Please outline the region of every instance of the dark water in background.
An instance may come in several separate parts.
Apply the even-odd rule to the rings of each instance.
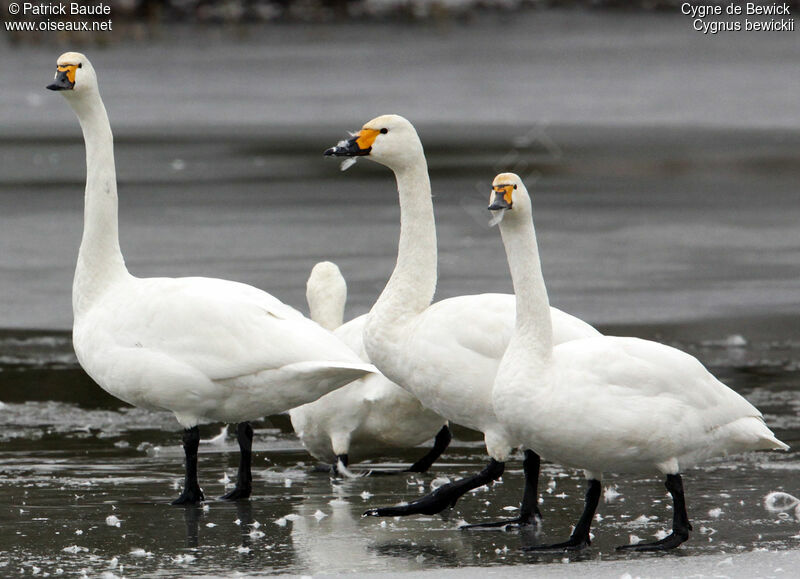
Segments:
[[[349,317],[368,310],[393,268],[399,216],[392,175],[366,160],[342,175],[320,152],[377,113],[400,111],[417,123],[431,165],[440,247],[439,297],[486,291],[511,291],[499,233],[486,227],[486,197],[493,174],[511,168],[524,176],[532,192],[546,277],[553,303],[613,333],[659,339],[696,354],[717,376],[759,406],[780,438],[797,448],[800,429],[798,307],[800,300],[800,162],[796,36],[705,39],[688,32],[684,20],[560,13],[545,19],[491,20],[477,28],[404,28],[383,61],[353,41],[353,29],[280,29],[242,43],[118,46],[89,54],[102,73],[103,91],[115,129],[122,247],[130,270],[140,276],[209,275],[249,282],[304,310],[304,282],[315,261],[334,259],[349,280]],[[77,121],[57,95],[41,93],[59,49],[29,48],[3,56],[0,139],[0,328],[0,379],[0,573],[162,574],[374,572],[561,561],[562,556],[528,556],[517,549],[535,538],[513,534],[459,532],[458,521],[491,521],[519,503],[521,463],[510,464],[502,483],[463,499],[448,516],[379,521],[358,517],[365,508],[420,495],[439,476],[454,478],[481,468],[485,454],[475,436],[463,430],[433,474],[336,481],[315,472],[282,416],[257,424],[254,500],[240,506],[210,501],[207,510],[168,507],[183,474],[178,425],[172,416],[123,408],[94,385],[76,365],[69,343],[71,277],[81,233],[84,157]],[[800,496],[798,451],[763,453],[709,463],[684,477],[695,532],[681,555],[798,548],[800,521],[764,510],[763,496],[777,489]],[[633,534],[647,540],[671,521],[661,481],[610,476],[601,509],[593,548],[570,561],[640,557],[613,552]],[[542,479],[543,541],[565,536],[579,514],[584,490],[580,475],[547,464]],[[202,445],[200,473],[208,497],[219,496],[236,470],[235,442],[230,436],[221,444]],[[417,458],[418,448],[378,459],[388,469]],[[387,29],[357,30],[363,44],[380,43]],[[216,436],[220,425],[207,425],[202,437]]]

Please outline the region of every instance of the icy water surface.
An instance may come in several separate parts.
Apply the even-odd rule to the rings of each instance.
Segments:
[[[234,435],[220,436],[220,425],[204,425],[200,459],[201,483],[209,500],[203,507],[170,507],[182,481],[182,452],[178,425],[171,415],[120,407],[74,368],[65,335],[24,335],[0,338],[0,349],[7,353],[0,374],[6,396],[0,416],[0,573],[69,573],[180,576],[188,573],[225,574],[230,572],[311,574],[316,573],[420,570],[453,567],[562,562],[564,555],[533,555],[520,552],[520,546],[566,536],[580,512],[585,485],[581,475],[552,464],[544,463],[540,485],[544,518],[541,535],[457,530],[461,521],[482,522],[515,515],[522,484],[521,460],[511,460],[502,481],[469,494],[444,516],[379,519],[359,517],[365,508],[417,497],[439,483],[479,470],[485,462],[483,447],[474,433],[459,430],[453,445],[429,475],[369,476],[352,480],[336,480],[312,469],[313,462],[302,450],[285,417],[278,416],[256,424],[253,498],[236,504],[213,500],[234,482],[238,454]],[[791,509],[783,514],[766,511],[763,498],[773,490],[797,494],[800,457],[795,449],[788,453],[757,453],[712,462],[686,473],[684,477],[694,534],[676,557],[794,548],[800,544],[800,524]],[[800,343],[791,340],[749,343],[743,337],[721,335],[718,340],[678,344],[706,361],[720,378],[758,405],[779,437],[796,447],[800,438],[800,401],[796,395],[800,371]],[[670,527],[670,501],[660,480],[611,475],[604,481],[605,493],[594,528],[595,538],[590,550],[567,558],[571,561],[642,559],[642,554],[616,554],[614,547],[637,537],[647,541]],[[59,384],[78,403],[46,399],[27,402],[23,385],[48,381]],[[369,467],[391,471],[416,458],[424,449],[414,449],[374,461]]]

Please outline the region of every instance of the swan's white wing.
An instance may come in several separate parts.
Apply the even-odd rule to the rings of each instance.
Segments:
[[[635,338],[601,337],[564,343],[553,350],[557,373],[554,383],[567,385],[569,396],[559,401],[565,405],[555,412],[562,416],[580,416],[562,429],[562,437],[568,438],[570,430],[585,432],[575,438],[591,439],[605,447],[616,449],[617,457],[608,457],[608,464],[629,453],[631,461],[650,458],[667,472],[669,460],[675,465],[688,465],[712,456],[755,449],[784,447],[764,424],[762,414],[741,396],[718,380],[692,355],[659,343]],[[606,450],[598,448],[594,454],[599,455]]]
[[[268,294],[244,284],[208,278],[149,278],[135,280],[109,295],[96,311],[98,315],[105,315],[103,322],[105,332],[120,347],[149,349],[186,364],[215,381],[226,380],[309,361],[361,362],[359,358],[337,338],[290,307]]]
[[[436,303],[414,318],[403,345],[396,350],[403,357],[390,364],[398,374],[394,380],[413,392],[424,405],[452,421],[482,431],[496,423],[491,401],[492,387],[498,367],[513,334],[515,322],[515,297],[508,294],[477,294],[446,299]],[[553,308],[554,340],[574,339],[600,335],[590,325]]]

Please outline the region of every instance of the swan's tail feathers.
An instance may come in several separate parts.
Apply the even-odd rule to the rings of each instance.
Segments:
[[[786,444],[778,439],[774,435],[767,438],[762,439],[769,445],[769,449],[776,450],[780,450],[787,451],[791,448]]]
[[[737,420],[729,425],[730,430],[738,440],[750,450],[789,450],[789,446],[778,439],[765,423],[762,417],[751,416]]]
[[[281,368],[281,373],[286,375],[294,386],[293,390],[301,397],[291,407],[311,402],[332,391],[369,374],[378,372],[377,368],[371,364],[354,362],[320,361],[307,361],[288,365]]]

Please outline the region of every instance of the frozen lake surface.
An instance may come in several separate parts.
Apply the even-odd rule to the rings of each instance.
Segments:
[[[304,284],[312,265],[323,258],[338,262],[349,283],[348,317],[368,311],[392,269],[399,229],[395,186],[390,172],[364,159],[343,175],[320,152],[378,113],[400,112],[416,123],[429,157],[440,246],[439,297],[512,289],[499,234],[486,226],[490,179],[502,169],[519,171],[531,189],[551,302],[611,333],[663,340],[697,355],[717,376],[757,405],[781,439],[800,447],[800,269],[800,113],[796,107],[798,35],[702,37],[681,17],[560,12],[488,19],[468,26],[271,27],[242,41],[198,38],[179,30],[148,47],[123,45],[85,50],[95,64],[117,139],[121,243],[129,268],[136,276],[209,275],[252,283],[305,311]],[[652,556],[614,552],[633,535],[649,540],[672,520],[662,480],[609,476],[591,550],[575,555],[529,555],[519,546],[564,537],[580,512],[585,487],[581,474],[545,463],[541,483],[544,519],[541,535],[458,531],[457,524],[507,517],[520,502],[521,461],[512,460],[501,483],[466,496],[445,516],[379,520],[359,518],[364,509],[419,496],[439,477],[456,478],[481,468],[486,459],[479,438],[463,429],[431,475],[369,477],[343,481],[315,472],[283,416],[257,423],[254,498],[239,505],[210,500],[205,508],[169,508],[183,474],[179,427],[172,416],[126,408],[104,393],[78,368],[70,344],[70,287],[82,222],[84,149],[75,117],[58,96],[44,92],[60,48],[27,47],[12,52],[3,47],[0,75],[4,105],[0,110],[0,363],[0,574],[139,575],[422,572],[497,575],[543,573],[552,576],[686,575],[789,576],[797,567],[800,521],[792,514],[766,511],[763,498],[774,490],[800,496],[798,451],[754,454],[716,461],[686,473],[685,484],[694,534],[677,553]],[[201,446],[200,479],[208,497],[221,495],[236,468],[235,440],[229,435],[223,443]],[[395,471],[422,451],[414,449],[377,459],[372,466]],[[205,425],[203,439],[218,435],[220,425]],[[392,50],[379,50],[389,36]]]
[[[341,481],[312,470],[313,460],[303,452],[285,417],[279,416],[256,424],[253,498],[238,505],[215,501],[234,481],[238,456],[234,435],[200,446],[200,479],[209,500],[203,508],[171,508],[167,503],[177,495],[183,472],[178,426],[172,415],[125,408],[97,388],[74,364],[66,335],[13,334],[0,339],[0,351],[6,352],[0,372],[5,401],[0,410],[0,567],[12,572],[75,572],[181,576],[187,574],[226,575],[233,571],[257,574],[285,573],[300,574],[441,570],[451,568],[582,563],[617,561],[617,566],[565,571],[547,568],[555,576],[620,576],[627,572],[649,575],[680,574],[693,556],[715,556],[707,564],[708,575],[736,575],[754,567],[732,565],[729,556],[796,549],[800,540],[800,522],[792,507],[782,514],[765,509],[764,498],[773,491],[798,495],[800,423],[800,341],[748,341],[739,335],[701,342],[671,341],[702,359],[717,376],[758,406],[777,435],[796,449],[786,453],[757,453],[713,461],[684,474],[689,514],[695,529],[690,540],[675,554],[656,556],[617,553],[613,548],[635,537],[649,539],[670,526],[670,501],[660,479],[608,475],[590,549],[577,555],[526,554],[519,547],[566,536],[581,510],[585,484],[581,473],[544,462],[540,486],[544,519],[540,534],[458,531],[458,523],[491,521],[512,515],[520,500],[522,477],[520,457],[511,460],[501,482],[469,494],[442,516],[382,520],[359,517],[366,508],[418,497],[436,484],[480,470],[487,460],[479,436],[459,429],[451,447],[428,475],[376,476]],[[395,470],[419,457],[423,449],[409,449],[353,468]],[[761,568],[762,576],[791,576],[779,553]],[[201,427],[206,442],[219,434],[219,424]],[[653,327],[640,327],[640,335],[654,331]]]

